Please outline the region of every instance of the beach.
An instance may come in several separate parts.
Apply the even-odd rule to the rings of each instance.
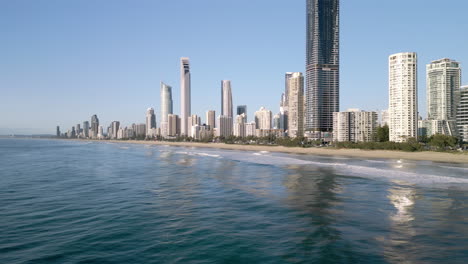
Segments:
[[[151,141],[117,140],[106,141],[104,142],[123,143],[142,144],[161,145],[165,145],[183,147],[210,148],[247,151],[265,151],[298,154],[326,156],[342,156],[358,158],[375,159],[395,159],[408,160],[457,163],[468,164],[468,154],[464,153],[457,153],[435,152],[430,151],[416,152],[391,151],[383,150],[370,150],[348,149],[318,148],[320,147],[307,148],[278,146],[256,145],[244,145],[217,143],[180,142]]]

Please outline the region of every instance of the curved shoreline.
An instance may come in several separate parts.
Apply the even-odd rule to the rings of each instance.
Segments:
[[[320,148],[308,148],[292,147],[276,146],[254,145],[242,145],[218,143],[179,142],[153,141],[114,140],[104,141],[103,142],[139,144],[162,145],[185,147],[212,148],[221,149],[247,151],[265,151],[286,153],[295,154],[300,154],[324,156],[345,156],[355,158],[388,159],[399,159],[421,161],[427,161],[449,163],[455,163],[468,164],[468,155],[462,153],[458,154],[450,153],[425,151],[421,152],[407,152],[399,151],[377,150],[342,149]],[[92,141],[96,143],[101,141]]]

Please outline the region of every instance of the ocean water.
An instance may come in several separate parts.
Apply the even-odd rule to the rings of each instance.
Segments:
[[[328,157],[161,146],[72,141],[0,139],[0,263],[285,263],[468,263],[468,165],[397,160],[362,160],[343,157]]]

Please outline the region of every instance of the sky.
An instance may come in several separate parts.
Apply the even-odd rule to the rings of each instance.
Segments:
[[[65,131],[97,114],[104,128],[113,120],[119,120],[124,126],[144,122],[146,109],[151,106],[156,110],[158,125],[160,118],[160,81],[173,86],[174,112],[180,114],[180,57],[189,57],[191,62],[192,86],[192,113],[205,118],[205,112],[212,109],[220,112],[220,80],[232,80],[234,106],[247,104],[249,121],[253,119],[254,112],[263,106],[275,113],[279,112],[279,101],[284,88],[284,72],[305,72],[306,0],[241,0],[231,1],[209,0],[87,0],[73,1],[51,0],[0,0],[0,134],[18,133],[22,134],[45,133],[54,134],[57,124]],[[468,0],[398,0],[386,1],[364,0],[341,0],[340,13],[340,109],[357,108],[368,110],[386,109],[388,104],[388,58],[390,54],[409,51],[418,52],[418,75],[419,111],[425,117],[425,67],[430,61],[447,57],[468,65],[468,20],[466,16]],[[467,73],[463,72],[462,83],[467,84]]]

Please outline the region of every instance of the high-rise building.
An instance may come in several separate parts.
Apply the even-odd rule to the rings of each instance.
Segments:
[[[167,126],[168,118],[168,114],[173,114],[173,108],[172,91],[172,87],[162,82],[161,83],[161,88],[160,92],[161,102],[161,129],[164,130],[162,126]],[[161,132],[164,133],[164,131]]]
[[[155,136],[156,124],[156,117],[153,108],[148,108],[146,114],[146,126],[147,130],[146,134],[148,137],[152,137]]]
[[[56,136],[57,138],[61,137],[60,127],[58,125],[56,128]]]
[[[389,124],[389,113],[387,108],[386,110],[384,110],[380,111],[380,126],[382,126],[382,127],[386,125],[388,126]]]
[[[217,136],[220,137],[228,137],[232,135],[233,133],[233,121],[231,117],[222,115],[218,117],[218,121]]]
[[[91,138],[97,138],[98,134],[99,123],[99,119],[98,119],[97,115],[93,115],[91,118],[91,131],[92,133]]]
[[[89,123],[88,121],[84,121],[83,124],[83,133],[85,138],[89,138]]]
[[[74,127],[76,127],[76,136],[79,137],[81,136],[81,126],[82,125],[78,124]]]
[[[245,105],[238,105],[237,108],[237,115],[240,115],[244,114],[244,123],[248,122],[247,121],[247,106]]]
[[[97,138],[102,139],[104,138],[103,126],[99,126],[98,129],[98,131]]]
[[[286,72],[285,75],[285,90],[283,94],[282,95],[280,106],[287,107],[284,109],[287,109],[289,98],[289,79],[292,77],[293,73],[294,72]]]
[[[188,118],[191,114],[191,80],[190,69],[189,58],[181,58],[181,84],[180,82],[181,88],[181,117],[180,115],[181,121],[181,135],[189,135],[188,122]]]
[[[307,77],[306,92],[306,111],[305,124],[307,130],[318,131],[331,131],[333,127],[333,113],[339,111],[339,0],[307,0],[307,14],[306,73]]]
[[[335,112],[334,115],[333,140],[341,142],[345,141],[356,142],[369,142],[374,140],[374,135],[376,131],[378,124],[378,116],[377,112],[371,112],[361,111],[358,109],[350,109],[343,112]]]
[[[246,136],[245,119],[245,114],[243,113],[241,114],[236,116],[236,120],[235,120],[233,128],[233,132],[234,136],[239,137],[244,137]]]
[[[111,124],[112,130],[112,134],[110,135],[111,139],[117,139],[118,137],[117,138],[118,134],[117,136],[120,126],[120,122],[118,121],[113,121]]]
[[[272,123],[273,129],[280,129],[281,125],[281,114],[278,113],[273,116],[273,121]]]
[[[459,62],[445,58],[439,60],[433,61],[426,66],[427,74],[426,78],[427,90],[427,111],[429,120],[439,120],[442,126],[442,134],[456,136],[457,134],[456,121],[457,109],[460,95],[461,77],[461,70]]]
[[[138,138],[142,138],[146,137],[146,131],[147,133],[146,125],[145,123],[142,123],[138,124],[133,124],[132,127],[134,131],[136,137]]]
[[[304,134],[304,79],[302,73],[298,72],[294,72],[288,80],[289,93],[288,98],[288,136],[293,137],[302,137]]]
[[[206,113],[206,125],[208,125],[210,130],[213,130],[215,127],[215,119],[216,121],[215,111],[213,110],[208,110]]]
[[[169,114],[168,117],[168,127],[167,136],[176,137],[174,136],[180,135],[180,119],[178,115],[173,114]]]
[[[191,115],[188,119],[188,126],[190,129],[190,131],[192,131],[192,127],[195,126],[201,126],[201,118],[197,115]],[[191,136],[192,134],[193,133],[188,134]]]
[[[468,142],[468,86],[462,86],[460,90],[460,100],[458,105],[457,118],[457,125],[460,139],[464,142]]]
[[[255,112],[255,117],[256,129],[271,129],[271,125],[272,113],[271,111],[266,109],[263,107],[261,107],[260,110]]]
[[[222,80],[221,83],[221,115],[227,116],[231,117],[231,120],[233,117],[233,111],[232,96],[231,81],[227,80]]]
[[[399,142],[404,142],[409,138],[417,138],[418,126],[417,82],[417,54],[413,52],[407,52],[390,55],[389,59],[389,133],[390,141]]]
[[[246,123],[245,126],[246,135],[245,136],[247,137],[252,136],[256,136],[256,123],[254,122],[249,122],[251,123]]]

